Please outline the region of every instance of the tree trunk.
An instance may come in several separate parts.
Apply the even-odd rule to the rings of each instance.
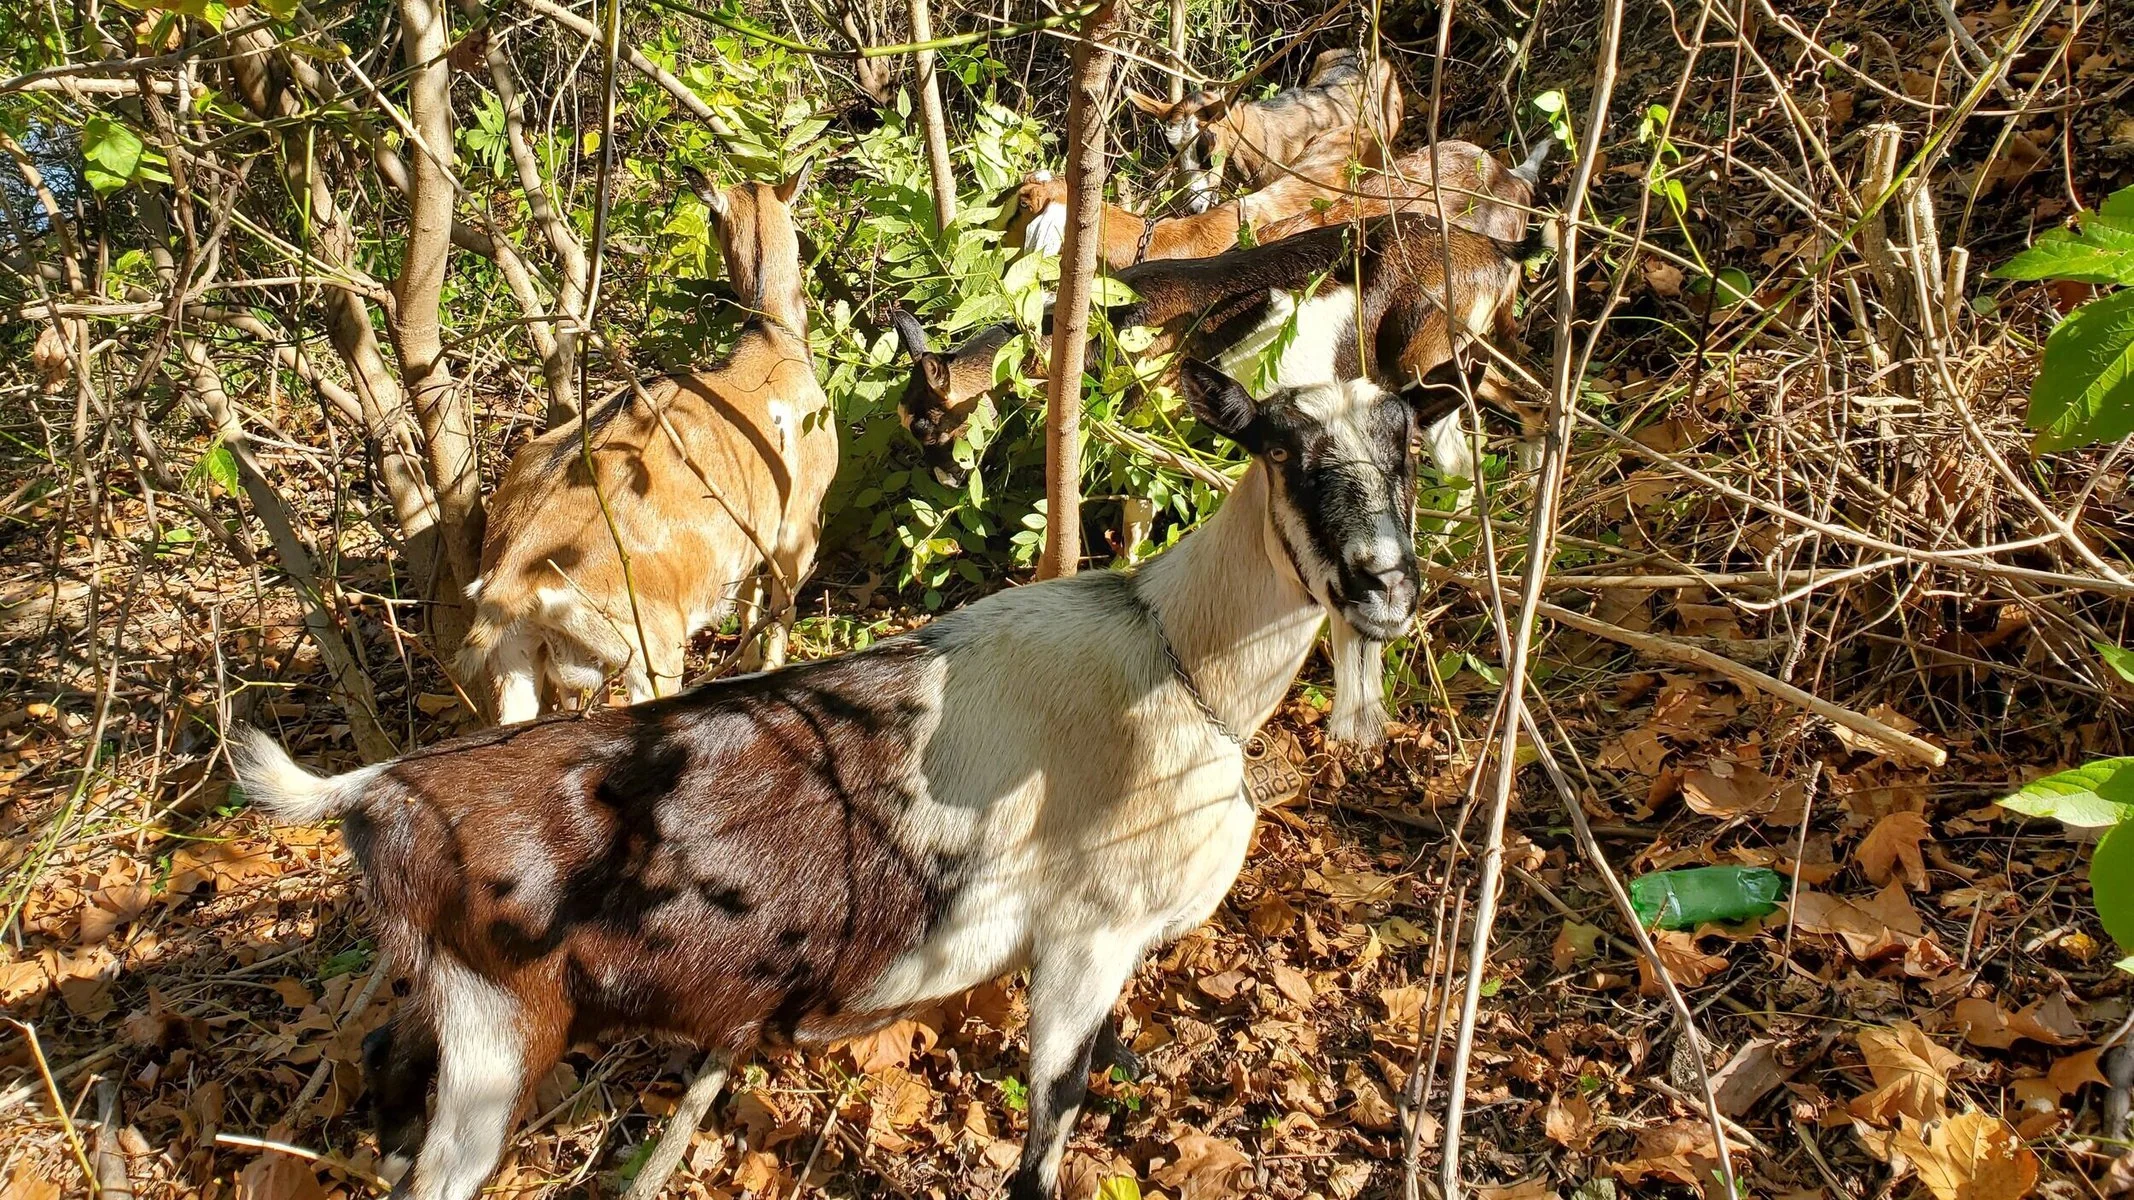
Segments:
[[[856,58],[852,64],[856,85],[878,107],[889,108],[893,100],[891,59],[885,58]],[[843,0],[838,11],[840,26],[855,50],[861,50],[876,43],[876,25],[873,9],[867,0]],[[537,5],[546,0],[531,0]]]
[[[1169,19],[1169,36],[1168,45],[1172,63],[1177,72],[1171,75],[1168,88],[1168,98],[1174,105],[1183,98],[1185,86],[1184,72],[1186,68],[1185,49],[1188,25],[1187,0],[1171,0]]]
[[[1104,96],[1114,57],[1106,41],[1116,31],[1117,0],[1104,0],[1085,23],[1073,56],[1073,77],[1067,121],[1067,159],[1068,223],[1062,250],[1060,287],[1053,310],[1047,429],[1047,535],[1038,577],[1047,578],[1076,573],[1081,555],[1080,491],[1079,487],[1082,380],[1095,270],[1101,244],[1102,190],[1106,172]]]
[[[543,232],[557,263],[556,315],[572,315],[581,312],[589,271],[584,248],[567,219],[550,201],[546,180],[525,128],[525,96],[501,31],[489,38],[486,54],[488,70],[504,113],[507,142],[532,223]],[[527,330],[541,361],[548,389],[547,424],[551,429],[578,416],[579,407],[576,392],[578,336],[570,319],[550,325],[536,320]],[[476,0],[469,0],[470,15],[481,16],[483,6]]]
[[[376,335],[368,302],[347,289],[327,288],[320,293],[328,339],[348,371],[362,413],[365,433],[378,455],[380,469],[401,533],[404,568],[420,593],[434,594],[442,571],[438,503],[409,424],[405,393],[386,361]],[[287,122],[280,158],[292,194],[308,197],[312,222],[311,252],[329,265],[345,268],[356,261],[356,240],[351,221],[326,180],[323,166],[294,122]],[[307,106],[270,67],[273,39],[262,30],[254,30],[238,38],[239,53],[229,61],[238,96],[260,116],[272,119],[293,117]]]
[[[401,363],[402,381],[423,430],[439,512],[443,567],[430,593],[432,649],[448,661],[465,629],[463,589],[478,573],[483,514],[470,398],[453,378],[443,350],[440,316],[441,292],[449,264],[455,193],[447,159],[454,147],[450,99],[449,34],[445,14],[438,0],[400,0],[403,53],[408,72],[408,118],[423,144],[410,149],[409,223],[391,324]]]
[[[319,576],[316,557],[297,529],[294,513],[254,455],[251,438],[236,417],[219,373],[201,340],[187,334],[181,338],[181,352],[193,398],[203,419],[212,425],[237,464],[240,481],[253,508],[265,528],[276,557],[305,603],[303,620],[331,680],[329,689],[346,714],[353,739],[366,762],[381,762],[400,752],[382,726],[370,680],[335,619],[332,589]]]
[[[914,55],[916,83],[919,95],[919,114],[928,156],[938,228],[945,229],[954,221],[957,210],[957,199],[940,91],[935,70],[935,56],[932,50],[918,50]],[[913,42],[922,44],[933,40],[928,0],[909,0]]]

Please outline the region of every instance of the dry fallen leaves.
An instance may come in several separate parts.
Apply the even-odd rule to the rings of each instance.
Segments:
[[[1900,1021],[1888,1028],[1866,1028],[1857,1033],[1857,1041],[1875,1087],[1853,1100],[1848,1110],[1855,1116],[1874,1125],[1889,1126],[1902,1116],[1923,1122],[1939,1119],[1944,1113],[1950,1073],[1964,1063],[1962,1056],[1933,1042],[1922,1030],[1909,1022]]]
[[[1907,949],[1927,935],[1923,922],[1900,887],[1891,885],[1868,901],[1850,901],[1823,893],[1804,891],[1797,893],[1791,905],[1793,927],[1801,933],[1839,936],[1854,957],[1864,961]]]
[[[2028,1039],[2050,1045],[2072,1045],[2084,1040],[2085,1032],[2061,993],[2056,993],[2013,1014],[2008,1013],[1992,1000],[1970,997],[1957,1001],[1952,1011],[1951,1025],[1961,1030],[1965,1041],[1981,1047],[2004,1049],[2011,1047],[2020,1039]]]
[[[1745,1043],[1711,1078],[1715,1098],[1723,1114],[1738,1117],[1745,1113],[1762,1097],[1781,1085],[1792,1074],[1777,1061],[1775,1040],[1759,1037]]]
[[[1703,1121],[1681,1120],[1639,1130],[1635,1144],[1635,1156],[1631,1161],[1613,1165],[1612,1170],[1623,1182],[1634,1183],[1650,1175],[1686,1185],[1701,1186],[1711,1179],[1718,1166],[1718,1156],[1711,1126]]]
[[[1471,1194],[1478,1200],[1560,1200],[1560,1193],[1543,1178],[1538,1177],[1508,1184],[1481,1184],[1473,1186]]]
[[[916,1040],[918,1053],[930,1050],[938,1041],[938,1032],[919,1020],[905,1019],[894,1022],[875,1032],[841,1043],[839,1047],[849,1053],[858,1072],[870,1075],[892,1068],[905,1067],[914,1056]]]
[[[931,1112],[933,1097],[931,1086],[925,1079],[900,1067],[891,1067],[880,1072],[874,1079],[870,1094],[871,1106],[877,1134],[883,1129],[906,1129],[924,1122]]]
[[[1929,823],[1923,814],[1916,812],[1893,812],[1881,818],[1860,841],[1854,852],[1855,861],[1869,880],[1879,886],[1900,878],[1914,891],[1925,891],[1930,886],[1920,843],[1930,835]]]
[[[1551,950],[1551,962],[1557,971],[1567,971],[1573,966],[1596,956],[1603,931],[1600,927],[1567,919],[1560,928]]]
[[[1806,791],[1797,783],[1783,783],[1758,767],[1715,756],[1704,767],[1685,772],[1680,782],[1684,804],[1699,814],[1720,819],[1753,818],[1784,826],[1797,825],[1803,815]]]
[[[1679,987],[1694,987],[1700,985],[1711,975],[1727,967],[1729,961],[1724,955],[1707,953],[1700,948],[1695,937],[1687,931],[1653,930],[1652,935],[1660,963]],[[1662,992],[1659,979],[1652,973],[1650,960],[1640,955],[1641,994],[1656,995]]]
[[[28,1165],[17,1165],[6,1179],[0,1182],[0,1196],[10,1200],[60,1200],[61,1190],[58,1183],[35,1176]]]
[[[1590,1104],[1583,1095],[1574,1092],[1553,1096],[1543,1112],[1544,1132],[1549,1139],[1572,1150],[1582,1151],[1591,1144],[1598,1132]]]
[[[1250,1189],[1251,1160],[1231,1142],[1199,1133],[1191,1133],[1178,1137],[1172,1144],[1172,1161],[1154,1171],[1152,1178],[1157,1184],[1177,1192],[1181,1200],[1229,1200],[1246,1195]]]
[[[279,1153],[268,1153],[252,1161],[237,1177],[236,1200],[326,1200],[326,1193],[309,1164]]]
[[[1898,1134],[1895,1144],[1911,1159],[1920,1180],[1936,1200],[2022,1200],[2037,1184],[2039,1165],[2036,1155],[2024,1145],[2017,1131],[2001,1118],[1971,1110],[1926,1129],[1923,1138],[1908,1125]]]

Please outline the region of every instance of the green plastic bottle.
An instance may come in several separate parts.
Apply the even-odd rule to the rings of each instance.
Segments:
[[[1716,866],[1657,872],[1638,877],[1630,883],[1632,905],[1643,925],[1674,930],[1693,928],[1707,922],[1736,922],[1774,912],[1785,889],[1784,878],[1769,868]]]

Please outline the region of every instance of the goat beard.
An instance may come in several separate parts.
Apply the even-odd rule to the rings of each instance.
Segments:
[[[1334,675],[1334,697],[1326,728],[1331,739],[1358,749],[1374,748],[1384,742],[1388,712],[1384,700],[1383,657],[1386,643],[1362,635],[1337,612],[1328,623]]]

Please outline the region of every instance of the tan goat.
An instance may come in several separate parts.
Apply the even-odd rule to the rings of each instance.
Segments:
[[[1102,262],[1115,271],[1145,260],[1210,257],[1236,247],[1247,230],[1257,242],[1261,230],[1280,222],[1295,232],[1311,227],[1315,211],[1329,211],[1342,194],[1336,170],[1315,168],[1310,174],[1285,175],[1266,187],[1194,215],[1149,220],[1111,203],[1104,204],[1101,224]],[[1003,245],[1045,253],[1058,253],[1064,236],[1068,196],[1064,181],[1042,171],[1017,187]]]
[[[1316,228],[1400,212],[1417,212],[1434,217],[1442,210],[1446,223],[1512,243],[1524,238],[1541,172],[1556,141],[1553,136],[1545,137],[1518,167],[1507,167],[1483,147],[1460,140],[1441,141],[1430,149],[1405,154],[1383,169],[1365,171],[1331,204],[1276,221],[1259,231],[1262,241],[1277,240]]]
[[[778,619],[766,636],[765,658],[782,662],[795,589],[813,567],[823,497],[838,465],[835,420],[813,370],[795,230],[788,206],[805,182],[807,167],[784,182],[715,189],[699,176],[694,189],[709,208],[730,281],[752,313],[727,359],[709,370],[663,379],[641,397],[627,394],[592,415],[590,434],[575,420],[543,435],[516,454],[490,503],[480,577],[469,590],[479,606],[459,664],[468,679],[485,681],[496,719],[507,724],[539,715],[545,683],[562,697],[599,692],[619,674],[632,702],[675,691],[681,680],[686,641],[733,610],[736,591],[768,564],[770,607]]]
[[[1202,90],[1173,103],[1129,90],[1129,101],[1155,120],[1184,173],[1194,212],[1214,207],[1219,177],[1226,172],[1246,188],[1262,188],[1295,170],[1309,171],[1345,160],[1382,161],[1383,148],[1391,144],[1403,120],[1406,104],[1392,65],[1383,58],[1367,62],[1354,50],[1336,49],[1319,54],[1305,83],[1262,101],[1233,102],[1221,92]]]

